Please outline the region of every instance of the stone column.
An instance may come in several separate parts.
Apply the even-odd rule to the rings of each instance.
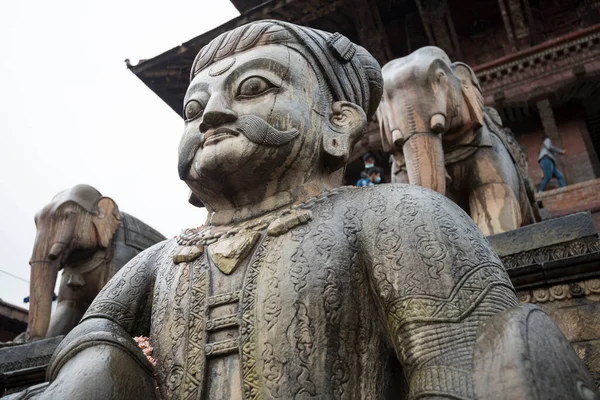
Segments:
[[[560,148],[563,148],[562,142],[556,122],[552,107],[548,98],[544,98],[544,99],[537,101],[536,104],[545,134],[549,137],[553,145]],[[561,156],[555,156],[556,162],[559,169],[563,173],[568,185],[569,181],[569,177],[568,170]]]

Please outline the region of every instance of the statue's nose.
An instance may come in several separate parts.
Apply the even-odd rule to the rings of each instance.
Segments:
[[[203,133],[211,128],[215,128],[222,124],[235,121],[238,117],[236,113],[229,108],[227,103],[223,94],[219,93],[213,93],[208,102],[203,114],[202,121],[200,125],[200,131]]]

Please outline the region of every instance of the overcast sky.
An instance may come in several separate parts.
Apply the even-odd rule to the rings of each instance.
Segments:
[[[90,184],[116,201],[121,210],[139,218],[168,237],[178,234],[182,228],[196,226],[205,221],[205,212],[187,204],[188,187],[177,177],[177,146],[183,127],[183,120],[126,68],[124,61],[151,58],[237,16],[239,12],[226,0],[107,0],[102,2],[85,0],[0,1],[0,269],[29,281],[29,260],[35,235],[33,215],[60,191],[80,183]],[[0,298],[21,306],[29,291],[29,284],[0,271]]]

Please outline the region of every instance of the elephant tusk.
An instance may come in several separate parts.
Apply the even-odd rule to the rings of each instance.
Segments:
[[[437,113],[439,114],[434,114],[431,118],[430,123],[430,127],[433,132],[438,134],[443,132],[445,129],[446,121],[446,117],[442,114]]]
[[[392,132],[392,137],[393,143],[395,146],[402,147],[403,145],[404,140],[401,131],[398,129],[394,129]]]

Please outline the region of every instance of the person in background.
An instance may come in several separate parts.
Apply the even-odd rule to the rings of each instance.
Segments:
[[[383,169],[379,167],[375,166],[373,167],[367,171],[369,178],[370,182],[373,184],[378,184],[382,183],[382,181]]]
[[[384,171],[382,168],[376,167],[375,162],[375,157],[372,153],[368,152],[364,154],[363,154],[362,158],[364,163],[365,168],[364,173],[366,173],[367,177],[369,176],[372,168],[378,168],[379,174],[379,181],[376,183],[380,183],[383,182],[384,178]],[[361,175],[361,180],[363,177],[361,173]]]
[[[370,153],[365,153],[362,157],[365,167],[365,171],[367,171],[371,168],[375,167],[375,157]]]
[[[356,186],[359,187],[364,187],[372,185],[371,181],[370,181],[369,177],[365,171],[362,171],[360,175],[360,179],[357,181]]]
[[[381,183],[381,177],[383,170],[380,168],[375,166],[372,167],[366,172],[361,173],[361,179],[357,182],[356,186],[359,187],[373,186],[373,185]]]
[[[557,178],[559,187],[566,187],[564,176],[556,165],[556,160],[553,154],[566,154],[565,150],[553,146],[549,137],[545,135],[539,155],[538,160],[543,172],[543,177],[539,189],[540,193],[544,191],[547,184],[553,177]]]

